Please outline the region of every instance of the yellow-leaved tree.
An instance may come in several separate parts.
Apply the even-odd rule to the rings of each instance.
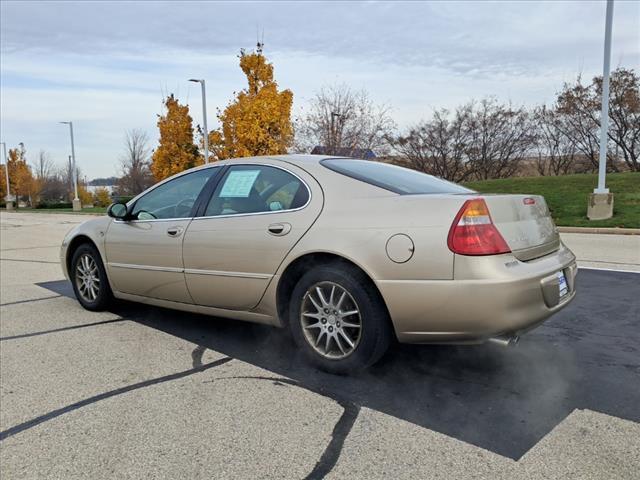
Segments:
[[[9,179],[11,194],[17,197],[28,197],[29,203],[36,202],[39,188],[30,168],[27,163],[25,156],[25,152],[23,148],[9,149],[8,159]]]
[[[180,104],[171,93],[165,100],[166,113],[160,116],[157,123],[160,133],[159,147],[154,151],[150,169],[157,182],[170,176],[203,163],[203,159],[193,141],[193,128],[188,106]]]
[[[93,196],[93,201],[96,206],[103,207],[107,207],[112,201],[111,196],[108,189],[104,187],[99,187],[94,191]]]
[[[293,93],[289,90],[278,91],[278,86],[274,79],[273,65],[267,61],[262,52],[262,45],[258,44],[257,52],[247,54],[242,50],[240,56],[240,66],[248,81],[248,87],[237,94],[236,99],[227,106],[223,112],[217,115],[222,125],[221,130],[211,131],[209,137],[210,148],[217,159],[263,155],[284,154],[292,143],[293,137],[293,128],[290,117],[293,98]]]

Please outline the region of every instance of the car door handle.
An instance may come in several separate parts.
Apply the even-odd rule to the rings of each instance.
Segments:
[[[276,236],[281,236],[285,235],[290,232],[291,228],[292,228],[290,224],[288,223],[273,223],[275,224],[270,224],[268,227],[268,232],[273,235]]]
[[[181,227],[177,226],[168,228],[166,234],[172,237],[177,237],[181,235],[181,233],[185,230]]]

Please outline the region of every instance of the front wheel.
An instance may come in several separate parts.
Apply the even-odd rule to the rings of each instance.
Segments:
[[[291,298],[289,316],[289,325],[296,343],[312,363],[324,370],[334,373],[345,374],[364,369],[376,362],[387,351],[392,335],[386,307],[375,288],[366,276],[352,266],[341,264],[332,264],[317,267],[305,274],[295,287]]]
[[[81,305],[86,309],[93,311],[97,311],[104,310],[112,302],[112,294],[104,267],[99,253],[95,247],[89,244],[82,244],[74,253],[72,258],[70,275],[73,287],[76,297]]]

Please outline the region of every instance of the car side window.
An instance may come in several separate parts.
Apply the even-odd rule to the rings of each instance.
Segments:
[[[207,182],[220,168],[207,168],[183,175],[155,188],[137,200],[132,211],[133,217],[139,220],[166,219],[175,218],[190,218],[192,210],[198,196]]]
[[[205,212],[205,216],[212,216],[284,211],[298,208],[304,206],[309,198],[309,192],[301,180],[292,174],[282,169],[274,167],[261,165],[232,165],[217,186]]]

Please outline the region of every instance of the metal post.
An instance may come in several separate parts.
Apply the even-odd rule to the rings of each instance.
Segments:
[[[593,192],[599,194],[605,194],[609,193],[609,189],[605,187],[606,166],[606,162],[608,138],[608,132],[609,116],[608,118],[609,104],[610,64],[612,27],[613,9],[614,4],[613,0],[607,0],[606,11],[605,37],[604,48],[603,80],[602,87],[601,114],[600,149],[599,156],[599,165],[598,186]]]
[[[9,172],[8,159],[6,148],[6,143],[2,141],[4,158],[5,168],[5,179],[7,187],[7,195],[6,193],[7,199],[11,196],[10,195]]]
[[[610,60],[611,52],[612,21],[613,17],[613,0],[607,0],[606,12],[603,71],[602,84],[601,115],[600,121],[601,125],[598,178],[598,185],[589,196],[589,202],[587,208],[587,217],[591,220],[602,220],[611,218],[613,215],[614,201],[614,196],[605,185],[606,170],[609,117],[608,113],[609,109]]]
[[[209,163],[209,154],[208,133],[207,120],[206,97],[205,81],[203,78],[200,83],[201,83],[202,97],[203,120],[204,128],[204,135],[205,163]]]
[[[204,133],[204,153],[205,163],[209,163],[209,152],[208,133],[207,121],[206,100],[206,96],[205,79],[189,79],[190,82],[200,83],[201,87],[202,103],[202,109]]]
[[[71,150],[72,155],[71,156],[73,165],[72,166],[72,176],[74,187],[73,210],[77,211],[81,210],[81,204],[80,200],[78,196],[78,179],[76,163],[74,141],[73,129],[73,125],[71,121],[66,122],[59,122],[63,124],[68,124],[70,128]]]
[[[334,132],[334,119],[336,114],[333,112],[331,112],[330,131],[328,150],[325,154],[334,155],[335,155],[334,150],[334,145],[333,147],[335,135]]]
[[[71,181],[73,185],[74,172],[74,169],[71,155],[68,155],[68,170],[71,176]]]
[[[75,154],[74,141],[73,126],[72,122],[69,122],[70,131],[71,145],[72,157],[74,177],[74,200],[79,200],[78,193],[78,174]]]
[[[7,189],[5,200],[6,210],[13,210],[13,204],[11,198],[10,188],[9,175],[9,169],[7,153],[6,148],[6,142],[1,142],[3,146],[3,150],[5,166],[5,178]]]
[[[341,147],[342,123],[344,115],[336,112],[331,112],[331,142],[333,143],[332,150],[330,154],[335,155],[337,154],[337,149]],[[339,118],[340,126],[340,137],[335,129],[335,124],[334,120],[335,116]]]

